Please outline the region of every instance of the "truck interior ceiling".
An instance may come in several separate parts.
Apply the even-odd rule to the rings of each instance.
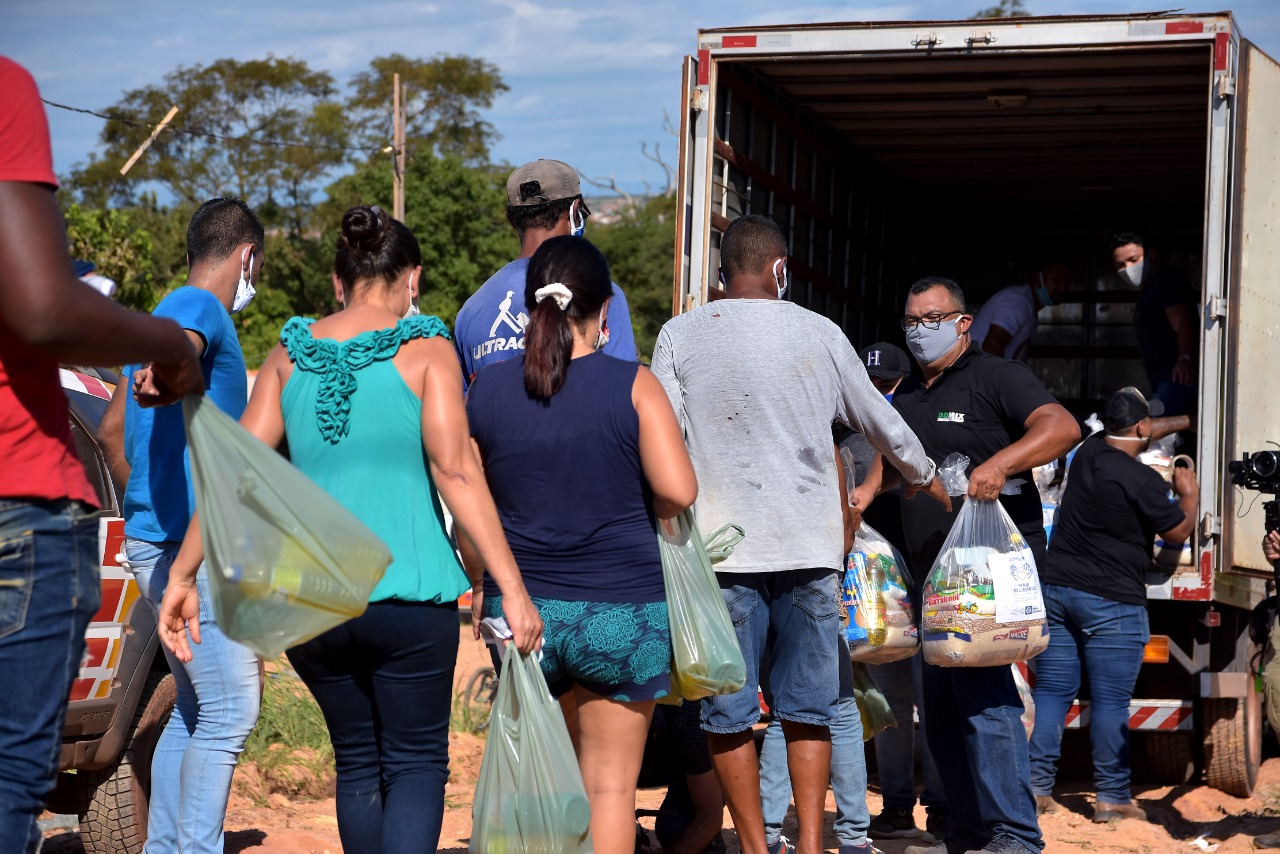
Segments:
[[[792,251],[793,299],[841,323],[857,347],[879,340],[903,341],[897,322],[909,285],[924,274],[957,279],[975,308],[1002,287],[1027,283],[1039,265],[1058,259],[1072,266],[1072,290],[1062,304],[1043,311],[1030,359],[1032,367],[1064,404],[1083,418],[1119,386],[1146,386],[1131,325],[1135,290],[1124,288],[1110,266],[1110,236],[1135,231],[1164,263],[1177,264],[1198,287],[1205,222],[1206,168],[1213,53],[1210,43],[1177,42],[1169,45],[999,50],[999,45],[961,50],[924,49],[896,55],[722,59],[717,63],[712,246],[732,218],[743,213],[769,214],[782,225]]]

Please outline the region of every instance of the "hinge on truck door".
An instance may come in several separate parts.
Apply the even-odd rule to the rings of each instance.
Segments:
[[[935,33],[930,33],[926,35],[915,36],[911,41],[912,46],[917,47],[932,47],[940,44],[944,41],[943,37]]]
[[[1217,519],[1213,513],[1205,513],[1201,519],[1200,530],[1201,539],[1206,540],[1215,537],[1220,536],[1222,532],[1222,527],[1221,522]]]
[[[1226,98],[1235,94],[1235,78],[1226,74],[1219,74],[1216,79],[1216,87],[1218,98]]]
[[[971,32],[966,36],[965,40],[971,47],[976,43],[992,44],[998,40],[994,33],[990,32],[983,33]]]
[[[1228,311],[1227,301],[1222,297],[1216,294],[1210,296],[1206,303],[1205,308],[1207,319],[1219,319],[1226,320]]]

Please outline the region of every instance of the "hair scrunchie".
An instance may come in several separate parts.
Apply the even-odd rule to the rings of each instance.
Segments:
[[[536,290],[534,294],[535,304],[540,303],[546,298],[551,297],[562,311],[567,310],[573,295],[571,290],[562,283],[557,282],[548,284]]]

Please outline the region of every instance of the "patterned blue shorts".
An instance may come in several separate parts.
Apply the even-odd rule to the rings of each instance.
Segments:
[[[609,699],[625,702],[656,700],[670,693],[672,648],[666,603],[626,604],[573,601],[531,597],[544,622],[544,642],[541,667],[553,696],[558,697],[568,691],[572,684],[578,684]],[[501,596],[488,596],[484,602],[484,617],[501,616]]]

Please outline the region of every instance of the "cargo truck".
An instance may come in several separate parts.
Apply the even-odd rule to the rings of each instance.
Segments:
[[[1275,385],[1280,356],[1280,133],[1280,66],[1243,37],[1231,13],[1167,13],[922,22],[832,23],[704,29],[683,68],[673,313],[701,306],[716,287],[720,236],[736,215],[768,214],[781,225],[791,250],[792,299],[840,324],[856,346],[903,339],[899,323],[907,287],[924,274],[959,280],[976,306],[1002,286],[1024,282],[1047,247],[1071,262],[1076,286],[1062,304],[1043,311],[1029,364],[1064,404],[1082,420],[1120,386],[1146,386],[1132,323],[1135,292],[1121,287],[1110,265],[1110,234],[1136,231],[1191,277],[1199,291],[1198,426],[1185,449],[1199,463],[1201,517],[1182,566],[1148,586],[1152,634],[1131,712],[1135,770],[1185,782],[1199,767],[1210,785],[1240,797],[1253,791],[1261,758],[1263,716],[1247,628],[1251,609],[1267,595],[1271,571],[1261,552],[1263,496],[1231,488],[1227,463],[1280,438],[1280,396]],[[1087,700],[1073,707],[1067,726],[1087,724]]]

